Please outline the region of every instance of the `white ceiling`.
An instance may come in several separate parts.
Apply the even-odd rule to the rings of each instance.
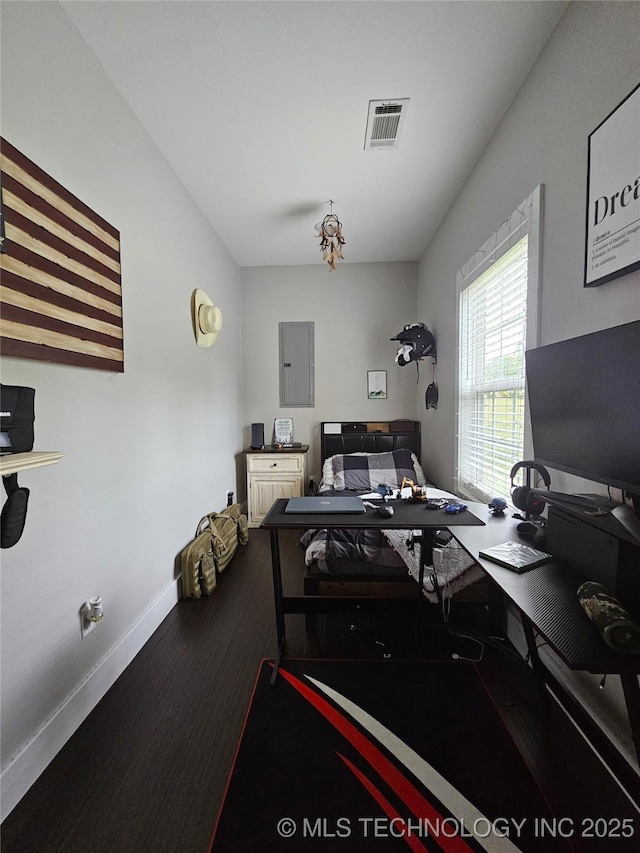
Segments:
[[[314,225],[328,213],[331,198],[346,240],[343,262],[418,260],[527,75],[568,3],[533,0],[451,0],[447,2],[388,0],[294,0],[232,0],[83,2],[62,4],[120,92],[240,266],[323,263]],[[363,151],[369,99],[410,99],[398,150]]]

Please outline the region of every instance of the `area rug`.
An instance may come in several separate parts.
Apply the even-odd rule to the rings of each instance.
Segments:
[[[283,660],[274,686],[269,685],[274,662],[263,660],[210,849],[214,853],[281,851],[425,851],[506,853],[568,850],[567,842],[554,829],[558,823],[527,769],[473,664],[462,661],[440,662]]]

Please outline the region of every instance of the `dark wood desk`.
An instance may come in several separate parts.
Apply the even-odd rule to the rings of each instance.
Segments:
[[[427,510],[422,502],[413,503],[397,500],[388,502],[394,507],[394,514],[391,518],[381,517],[374,508],[367,508],[364,514],[301,514],[285,513],[288,499],[277,499],[260,526],[270,531],[271,551],[278,648],[272,679],[274,684],[286,642],[285,623],[285,613],[306,613],[353,612],[357,609],[368,610],[387,610],[404,608],[422,603],[423,599],[421,592],[425,566],[432,564],[432,537],[435,530],[451,527],[481,525],[485,523],[469,512],[451,515],[441,510]],[[311,596],[285,596],[283,592],[281,572],[279,540],[279,529],[325,529],[383,529],[420,530],[420,545],[421,555],[419,580],[416,584],[415,599],[315,595]]]
[[[541,685],[549,684],[555,692],[559,689],[566,693],[540,659],[536,641],[536,633],[543,639],[569,669],[605,675],[614,674],[621,678],[636,753],[640,763],[640,689],[638,679],[640,671],[640,657],[618,653],[608,647],[588,619],[577,599],[577,589],[586,578],[566,564],[553,561],[521,575],[479,557],[479,550],[511,540],[522,541],[516,530],[517,522],[510,514],[494,517],[483,504],[469,503],[469,509],[487,523],[482,527],[455,528],[451,532],[469,555],[480,564],[487,576],[516,608],[520,615],[533,669]],[[571,702],[567,693],[567,709],[572,716],[580,713],[577,703]],[[585,725],[591,724],[585,719]]]
[[[482,568],[500,597],[512,603],[520,614],[533,671],[544,697],[547,684],[571,717],[599,743],[602,752],[611,751],[611,744],[582,707],[555,678],[540,658],[535,636],[540,636],[569,669],[605,675],[614,674],[621,678],[636,753],[640,762],[640,657],[617,653],[608,647],[587,618],[577,599],[577,589],[585,578],[565,564],[553,561],[521,575],[479,557],[479,550],[511,540],[523,541],[516,531],[517,523],[509,511],[503,515],[492,515],[485,504],[469,502],[469,513],[453,515],[425,510],[424,505],[394,502],[395,514],[391,519],[383,519],[371,508],[362,516],[293,515],[284,512],[288,500],[282,499],[275,502],[261,526],[270,530],[278,648],[272,683],[274,684],[286,641],[284,615],[290,613],[353,612],[356,607],[370,610],[406,607],[413,599],[379,599],[342,596],[283,596],[278,535],[278,529],[366,528],[422,530],[420,579],[416,586],[416,602],[423,599],[421,592],[425,566],[431,564],[432,535],[435,530],[449,528],[458,542]],[[638,776],[617,751],[616,772],[637,799],[639,795]]]
[[[485,505],[470,503],[468,508],[487,523],[482,527],[452,529],[456,539],[527,620],[554,650],[568,668],[596,673],[640,673],[640,657],[621,654],[609,648],[590,623],[577,599],[577,589],[586,578],[570,567],[553,561],[521,575],[479,557],[479,550],[511,540],[523,541],[516,530],[517,522],[510,515],[492,516]]]

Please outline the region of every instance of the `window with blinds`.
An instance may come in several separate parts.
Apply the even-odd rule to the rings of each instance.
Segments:
[[[474,256],[458,275],[459,305],[458,432],[457,465],[457,491],[470,499],[485,501],[495,496],[508,497],[511,483],[510,472],[515,463],[525,458],[527,408],[526,404],[524,352],[535,336],[537,309],[537,263],[532,263],[531,218],[533,212],[532,195]],[[538,227],[533,229],[534,255],[537,254]]]

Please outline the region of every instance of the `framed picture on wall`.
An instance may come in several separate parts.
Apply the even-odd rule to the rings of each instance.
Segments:
[[[367,371],[367,393],[368,399],[387,399],[387,374],[386,370]]]
[[[588,155],[587,208],[584,287],[598,286],[640,268],[640,84],[619,104],[589,136]]]

